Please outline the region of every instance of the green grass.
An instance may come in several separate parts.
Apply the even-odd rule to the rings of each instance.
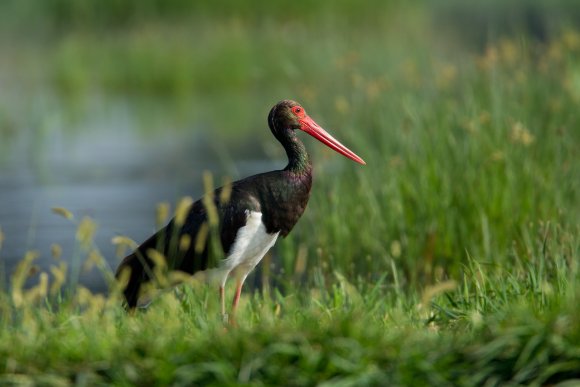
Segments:
[[[196,284],[158,298],[148,310],[127,316],[114,288],[110,296],[93,295],[83,288],[60,292],[64,265],[33,281],[39,285],[23,291],[19,285],[30,273],[31,254],[0,297],[0,384],[94,384],[309,385],[549,385],[580,378],[580,267],[580,129],[577,110],[580,99],[580,34],[573,29],[553,30],[547,41],[537,42],[524,33],[491,41],[481,51],[435,34],[436,26],[425,6],[358,9],[362,16],[349,19],[346,1],[336,12],[314,7],[302,16],[265,10],[263,14],[195,9],[203,18],[186,13],[173,24],[145,13],[121,28],[108,28],[124,11],[79,25],[65,13],[64,30],[51,31],[42,79],[67,103],[81,103],[96,90],[106,96],[153,99],[160,105],[150,113],[185,121],[204,120],[234,147],[237,139],[251,135],[260,136],[268,153],[281,156],[264,127],[267,110],[276,100],[290,96],[302,102],[311,115],[368,162],[362,168],[306,139],[315,161],[314,193],[305,215],[289,238],[277,243],[278,266],[271,270],[268,259],[257,271],[267,285],[261,292],[244,294],[236,328],[224,326],[218,315],[217,292]],[[79,222],[79,261],[86,260],[111,275],[91,240],[92,224],[89,220]],[[73,12],[82,12],[62,1],[46,3]],[[11,127],[20,125],[9,118],[10,109],[1,109]],[[161,15],[174,21],[170,5]],[[46,20],[61,20],[49,12]]]
[[[90,383],[140,384],[144,383],[179,384],[195,383],[217,385],[241,383],[302,385],[323,382],[344,385],[376,384],[409,385],[425,384],[452,385],[510,384],[519,385],[553,383],[580,376],[580,336],[577,279],[577,265],[570,271],[560,256],[551,268],[543,267],[544,259],[517,272],[498,271],[492,275],[481,265],[470,261],[461,285],[433,288],[421,296],[396,294],[384,281],[354,287],[339,275],[331,289],[296,290],[285,296],[275,293],[244,297],[238,328],[225,328],[220,320],[215,292],[202,288],[187,288],[179,300],[169,293],[144,312],[128,316],[118,307],[118,300],[77,294],[71,302],[60,303],[58,310],[30,304],[15,309],[4,299],[0,351],[3,382],[28,382],[56,384]]]

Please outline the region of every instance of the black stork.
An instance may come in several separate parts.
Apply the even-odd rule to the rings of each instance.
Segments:
[[[207,232],[209,213],[207,198],[202,198],[191,205],[184,220],[177,222],[175,217],[165,227],[152,236],[122,261],[117,271],[117,278],[121,277],[121,272],[128,271],[128,281],[124,291],[127,306],[131,309],[137,306],[142,285],[152,280],[154,261],[151,257],[151,249],[163,254],[169,268],[192,274],[201,271],[211,271],[218,284],[222,315],[226,318],[224,288],[229,275],[236,279],[236,291],[232,306],[232,318],[238,304],[242,287],[247,276],[256,266],[279,237],[288,235],[304,211],[309,199],[312,182],[312,166],[306,149],[296,134],[296,130],[302,130],[332,149],[361,164],[366,164],[363,160],[335,139],[307,115],[303,107],[293,100],[282,100],[271,109],[268,118],[268,125],[274,136],[282,145],[287,153],[288,163],[284,169],[259,174],[234,182],[228,187],[229,201],[222,200],[224,187],[216,189],[210,199],[219,218],[218,232],[213,234]],[[224,259],[213,268],[211,253],[212,236],[220,241]],[[175,234],[179,237],[188,236],[190,243],[180,248],[173,243]]]

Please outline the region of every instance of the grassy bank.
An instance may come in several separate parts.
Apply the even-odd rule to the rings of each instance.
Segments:
[[[188,384],[309,385],[326,382],[330,385],[542,385],[580,378],[579,270],[580,246],[580,124],[577,111],[580,98],[580,35],[573,29],[551,30],[543,40],[530,33],[492,40],[474,48],[433,35],[436,29],[427,7],[359,9],[349,25],[340,23],[350,11],[342,8],[326,17],[325,9],[312,8],[303,17],[295,13],[217,17],[208,10],[196,10],[208,19],[183,11],[185,19],[199,24],[174,24],[144,15],[120,28],[111,28],[107,14],[81,25],[57,12],[59,4],[74,13],[63,0],[47,15],[50,51],[41,77],[62,100],[78,103],[96,90],[106,96],[155,97],[164,108],[154,113],[208,121],[207,128],[226,128],[215,135],[236,138],[260,131],[267,154],[281,156],[264,125],[267,109],[278,99],[292,97],[302,102],[311,115],[368,162],[362,169],[306,140],[315,162],[315,182],[308,210],[290,237],[278,243],[274,268],[268,257],[256,273],[266,284],[260,293],[244,293],[237,328],[225,327],[218,316],[217,293],[198,285],[159,298],[149,309],[129,316],[121,309],[115,288],[109,296],[93,295],[81,286],[71,291],[61,282],[67,271],[94,265],[110,276],[110,271],[91,240],[95,228],[89,220],[79,222],[77,263],[61,256],[49,274],[35,273],[32,254],[0,295],[0,382],[18,384]],[[167,9],[162,14],[174,21],[177,16]],[[34,287],[25,289],[21,285],[30,277]]]
[[[331,288],[297,289],[285,297],[275,292],[244,298],[238,328],[224,327],[219,316],[216,293],[202,288],[187,288],[178,300],[171,293],[160,299],[146,311],[129,316],[117,306],[119,301],[77,292],[72,301],[62,303],[55,309],[28,303],[15,308],[5,294],[1,297],[2,323],[0,353],[3,383],[36,383],[52,385],[84,384],[190,384],[219,385],[240,383],[254,385],[270,384],[307,385],[323,382],[334,385],[409,385],[426,384],[449,385],[531,385],[551,384],[580,377],[578,283],[577,263],[570,271],[562,257],[549,261],[537,256],[536,262],[518,270],[490,272],[475,262],[469,262],[462,283],[447,282],[426,288],[422,294],[395,292],[384,280],[355,287],[338,274]]]

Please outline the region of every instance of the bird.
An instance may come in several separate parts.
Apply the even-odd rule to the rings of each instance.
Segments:
[[[297,135],[298,131],[305,132],[335,151],[364,166],[365,161],[333,137],[314,121],[300,104],[292,100],[282,100],[273,106],[268,115],[268,125],[274,137],[282,144],[289,160],[285,168],[250,176],[219,188],[191,204],[184,217],[176,215],[168,224],[145,241],[121,262],[116,272],[116,278],[120,280],[124,274],[126,284],[123,291],[126,308],[131,309],[139,306],[143,285],[154,280],[155,267],[159,265],[157,257],[162,256],[168,269],[193,275],[199,272],[210,272],[219,287],[219,296],[222,316],[227,320],[225,301],[225,288],[228,278],[233,277],[236,283],[236,289],[231,308],[231,317],[235,315],[244,282],[248,275],[256,267],[278,238],[287,236],[305,211],[311,192],[313,166],[304,145]],[[217,225],[213,227],[214,232],[210,232],[212,217],[217,219]],[[184,240],[190,243],[178,243]]]

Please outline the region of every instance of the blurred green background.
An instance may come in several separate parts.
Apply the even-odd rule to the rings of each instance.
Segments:
[[[572,385],[580,376],[580,222],[580,6],[577,0],[284,1],[86,0],[2,0],[0,8],[0,384],[21,385],[172,385],[391,385],[478,386]],[[308,209],[287,239],[279,240],[245,284],[238,316],[240,327],[223,326],[215,290],[187,285],[158,297],[148,310],[127,316],[114,290],[109,293],[105,279],[123,256],[110,241],[121,234],[140,242],[156,230],[156,203],[175,203],[182,195],[201,196],[204,170],[212,171],[214,184],[285,166],[285,153],[267,129],[266,117],[271,106],[284,97],[298,100],[318,123],[368,162],[363,168],[302,134],[314,164],[314,184]]]
[[[58,242],[67,258],[84,254],[75,245],[75,226],[49,213],[52,206],[68,207],[79,217],[90,215],[99,225],[95,243],[114,268],[118,262],[110,238],[121,233],[140,241],[155,230],[154,205],[161,201],[175,202],[180,195],[200,196],[202,170],[212,170],[218,184],[222,176],[238,177],[284,166],[284,153],[268,131],[265,118],[271,106],[283,97],[299,100],[316,120],[369,162],[363,169],[305,139],[315,161],[316,179],[310,208],[292,236],[279,247],[276,271],[295,272],[297,256],[307,256],[308,280],[323,282],[335,270],[352,273],[362,280],[375,280],[385,271],[404,284],[427,284],[447,276],[458,277],[468,253],[487,262],[504,262],[525,251],[524,241],[542,233],[546,221],[574,234],[578,216],[578,134],[577,105],[580,94],[579,28],[580,10],[575,1],[344,1],[240,1],[122,0],[6,0],[0,6],[0,225],[6,238],[1,253],[7,273],[29,248],[41,250],[40,266],[50,265],[50,245]],[[103,283],[97,280],[91,286],[103,290]]]

